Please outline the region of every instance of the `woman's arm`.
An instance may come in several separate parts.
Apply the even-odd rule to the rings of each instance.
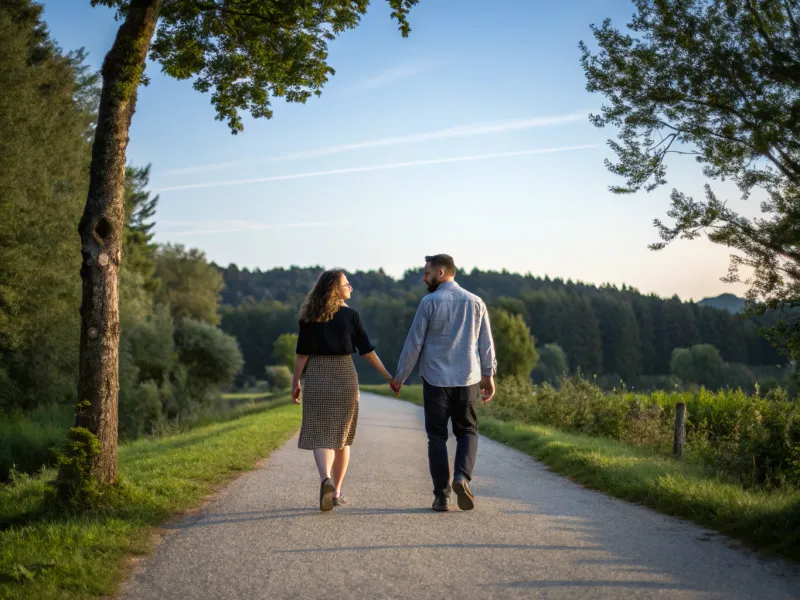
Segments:
[[[362,356],[383,376],[387,383],[392,381],[392,376],[386,369],[375,351],[372,351]]]
[[[295,403],[299,404],[300,402],[301,387],[300,378],[308,360],[308,355],[303,355],[297,354],[296,356],[293,376],[292,391],[292,398]]]

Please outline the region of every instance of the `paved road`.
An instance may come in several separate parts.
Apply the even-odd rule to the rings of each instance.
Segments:
[[[728,547],[731,542],[704,529],[586,489],[552,473],[532,458],[482,437],[473,485],[478,501],[475,511],[440,513],[430,511],[431,496],[421,409],[413,405],[365,393],[345,491],[351,504],[328,513],[318,511],[318,479],[310,452],[296,449],[296,438],[271,456],[262,467],[237,479],[198,513],[170,524],[156,552],[141,563],[120,594],[126,599],[272,599],[438,598],[452,595],[491,598],[800,598],[800,569],[790,564],[759,559],[748,551]]]

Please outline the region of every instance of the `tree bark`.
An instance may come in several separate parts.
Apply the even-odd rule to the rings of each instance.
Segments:
[[[103,485],[116,482],[118,426],[118,405],[119,283],[124,215],[124,183],[129,126],[135,109],[136,98],[148,51],[158,18],[160,0],[132,0],[112,47],[105,58],[102,69],[103,84],[96,131],[93,145],[88,196],[84,212],[78,228],[82,247],[82,298],[78,400],[90,402],[90,409],[76,413],[75,425],[89,429],[99,440],[101,451],[91,464],[91,476]]]

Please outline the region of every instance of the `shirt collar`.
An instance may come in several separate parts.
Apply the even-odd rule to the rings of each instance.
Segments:
[[[450,280],[452,281],[447,281],[442,283],[438,286],[437,291],[440,290],[445,290],[454,287],[459,287],[455,280]]]

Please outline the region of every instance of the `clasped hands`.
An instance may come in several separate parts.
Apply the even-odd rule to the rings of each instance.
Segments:
[[[488,403],[493,397],[495,393],[495,384],[492,376],[482,376],[480,383],[480,391],[481,399],[484,403]],[[386,379],[395,395],[398,396],[403,385],[401,381],[388,377]]]
[[[385,378],[390,387],[397,397],[399,394],[400,390],[404,384],[400,381],[395,379],[390,375]]]

